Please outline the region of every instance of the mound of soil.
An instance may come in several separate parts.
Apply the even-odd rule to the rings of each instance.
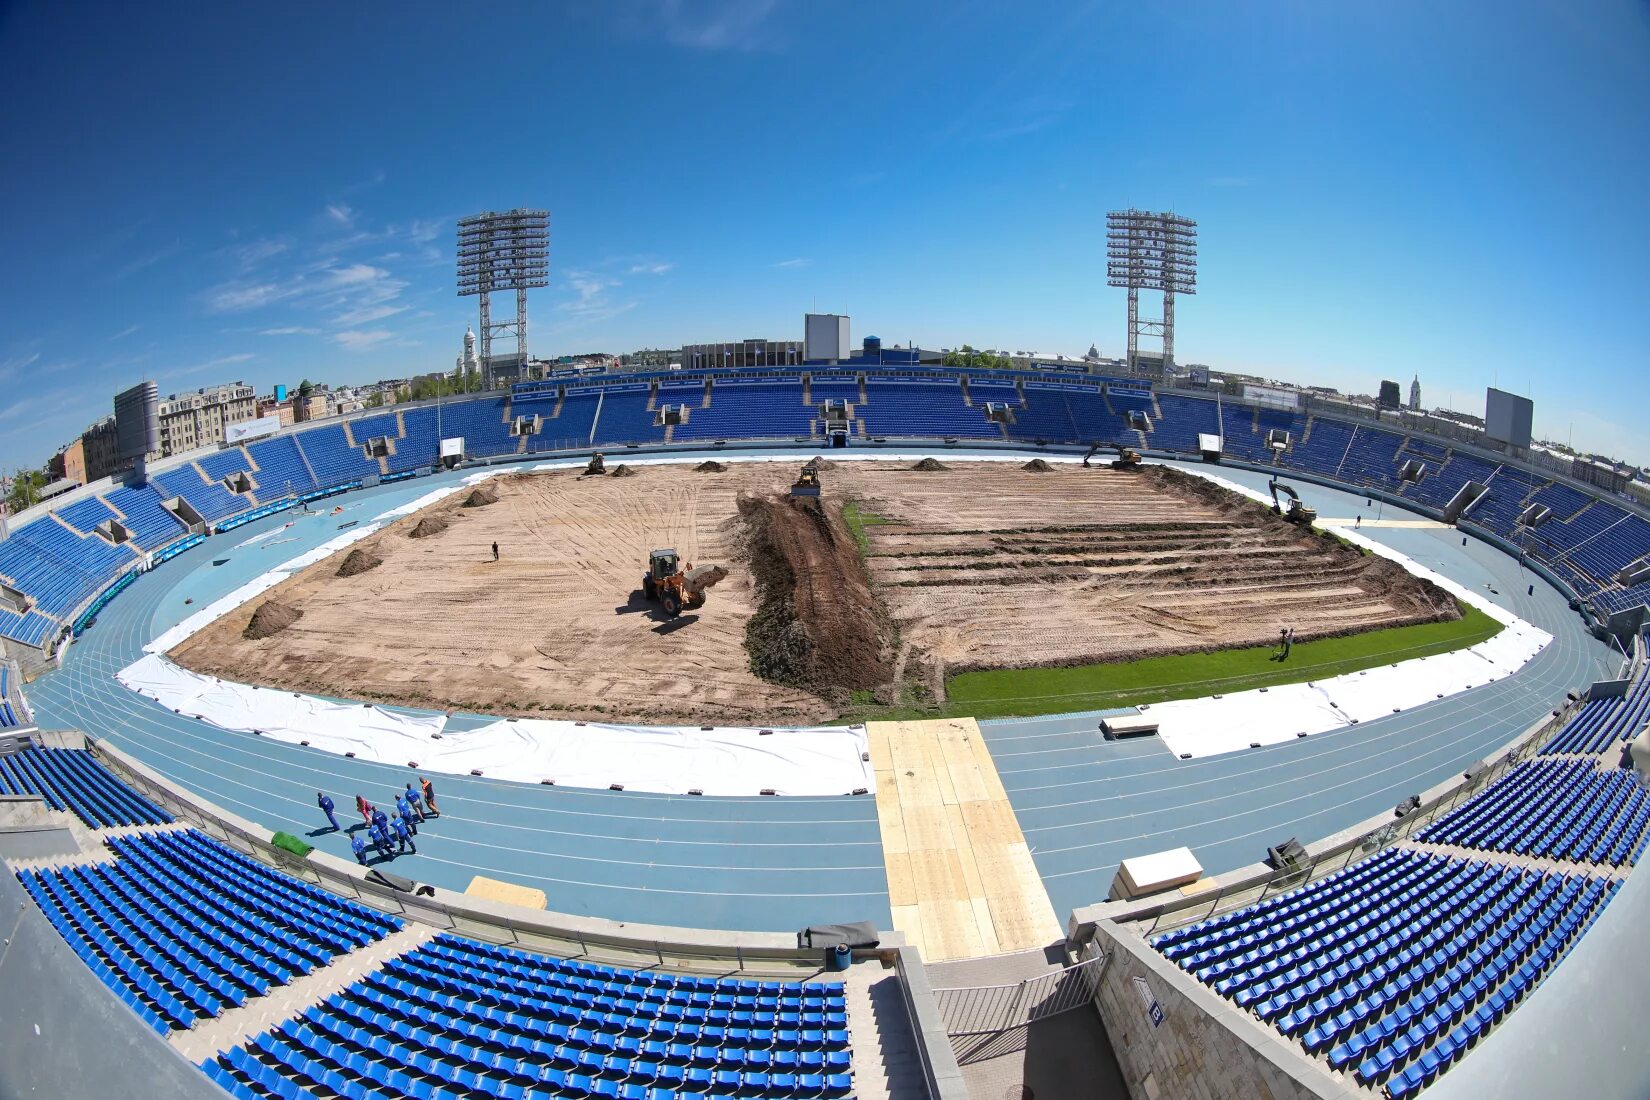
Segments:
[[[348,554],[337,571],[338,577],[352,577],[366,572],[383,564],[383,559],[373,550],[366,547],[357,547]]]
[[[609,476],[617,478],[634,476],[636,471],[625,464],[620,464],[609,470]]]
[[[847,691],[879,688],[893,678],[891,634],[886,614],[872,592],[862,557],[837,507],[818,507],[819,501],[809,497],[810,507],[794,507],[787,497],[742,498],[738,504],[748,529],[747,551],[758,596],[758,608],[745,629],[751,671],[765,679],[824,695],[845,697]]]
[[[303,616],[303,612],[297,608],[269,599],[255,610],[247,626],[243,631],[243,637],[250,640],[261,640],[271,637],[290,626]]]
[[[1026,471],[1035,472],[1053,472],[1053,467],[1041,458],[1036,458],[1024,464],[1021,468]]]
[[[447,517],[438,515],[428,515],[421,519],[409,533],[409,537],[415,539],[432,537],[447,530],[451,522]]]
[[[714,460],[707,460],[695,467],[696,472],[711,473],[720,473],[725,472],[728,468],[726,465]]]
[[[816,456],[808,462],[817,469],[823,471],[837,469],[837,463],[819,456]]]
[[[950,469],[932,457],[921,459],[911,469],[918,471],[944,471]]]
[[[499,502],[499,498],[495,490],[485,485],[476,487],[468,496],[463,503],[463,507],[472,508],[482,507]]]

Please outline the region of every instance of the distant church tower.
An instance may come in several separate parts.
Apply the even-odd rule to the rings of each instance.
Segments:
[[[472,329],[468,325],[463,341],[463,353],[456,361],[456,369],[461,376],[465,375],[470,372],[479,370],[479,364],[476,353],[476,337]]]
[[[1421,411],[1421,394],[1418,375],[1413,377],[1409,393],[1409,399],[1408,406],[1411,411]]]

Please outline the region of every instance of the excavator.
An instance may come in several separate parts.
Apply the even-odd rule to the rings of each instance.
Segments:
[[[1272,509],[1274,513],[1281,516],[1289,522],[1305,526],[1314,523],[1317,518],[1317,510],[1304,504],[1295,489],[1273,478],[1268,482],[1273,502]],[[1280,491],[1290,499],[1286,511],[1281,504],[1279,496]]]
[[[666,618],[674,619],[685,610],[694,610],[705,605],[707,590],[729,575],[724,567],[713,565],[694,566],[691,562],[683,570],[677,550],[672,549],[654,549],[650,554],[648,572],[643,576],[642,589],[646,599],[659,601]]]
[[[1110,463],[1111,468],[1119,470],[1139,470],[1142,465],[1142,458],[1138,452],[1130,448],[1119,446],[1117,458]],[[1102,444],[1096,443],[1091,445],[1081,462],[1084,468],[1090,468],[1090,461],[1102,448]]]

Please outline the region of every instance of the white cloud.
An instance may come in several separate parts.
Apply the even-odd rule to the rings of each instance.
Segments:
[[[243,268],[249,268],[286,252],[290,246],[284,242],[271,239],[262,239],[235,246],[227,250],[229,255]]]
[[[42,354],[36,351],[28,354],[18,354],[0,362],[0,379],[6,379],[20,372],[40,360]]]
[[[763,26],[778,7],[778,0],[660,0],[653,23],[662,29],[665,36],[673,44],[700,49],[749,51],[766,48],[772,44],[771,29]]]
[[[133,324],[108,337],[108,341],[118,341],[139,331],[141,325]]]
[[[773,266],[777,268],[796,268],[809,266],[813,262],[811,258],[799,257],[777,262]]]
[[[327,204],[326,213],[331,220],[341,225],[349,226],[354,224],[355,212],[349,205],[342,203]]]
[[[283,285],[274,283],[234,283],[221,285],[207,292],[208,309],[214,312],[240,312],[262,308],[291,297],[301,291],[301,284],[294,282]]]
[[[378,330],[354,330],[335,333],[333,339],[346,350],[355,351],[367,350],[394,337],[394,333],[379,328]]]
[[[169,378],[183,377],[205,373],[252,360],[256,357],[251,353],[233,353],[178,369],[164,371],[165,376]]]
[[[181,252],[183,247],[181,241],[175,241],[150,253],[134,258],[116,270],[113,277],[117,280],[123,280],[175,256]]]
[[[384,278],[389,274],[384,269],[360,262],[343,268],[331,269],[327,272],[327,281],[334,286],[348,286],[374,282]]]
[[[629,267],[629,274],[663,275],[673,269],[674,264],[666,262],[642,262]]]
[[[299,326],[285,326],[260,330],[257,335],[269,337],[295,335],[317,335],[320,331],[314,328]]]

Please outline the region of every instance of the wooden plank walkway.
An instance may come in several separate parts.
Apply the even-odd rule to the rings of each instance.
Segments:
[[[973,718],[902,722],[872,722],[867,726],[877,783],[876,797],[894,926],[931,961],[968,958],[1043,947],[1063,934],[984,740]]]

